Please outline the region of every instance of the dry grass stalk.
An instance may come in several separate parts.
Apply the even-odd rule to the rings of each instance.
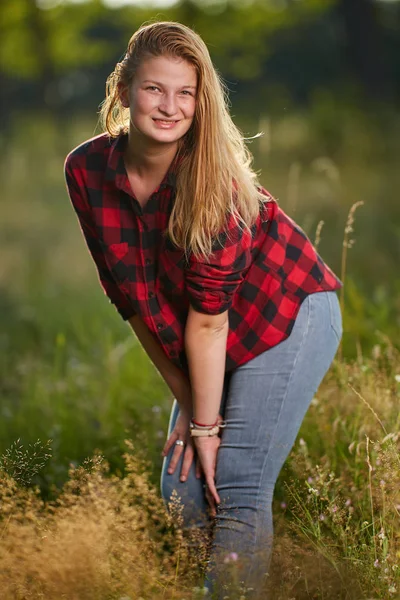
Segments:
[[[316,231],[314,245],[316,249],[317,251],[321,240],[321,232],[324,224],[324,220],[320,220],[317,226]]]
[[[354,231],[353,227],[355,220],[355,213],[357,209],[365,203],[362,201],[358,201],[352,205],[349,211],[344,232],[344,237],[342,247],[341,272],[341,279],[343,286],[340,291],[340,301],[341,311],[344,315],[344,287],[346,274],[347,260],[347,255],[348,249],[354,246],[355,240],[349,237]],[[338,354],[341,361],[342,359],[342,344],[340,344]]]

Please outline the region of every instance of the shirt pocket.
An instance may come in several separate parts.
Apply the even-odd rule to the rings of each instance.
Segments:
[[[132,263],[130,255],[130,248],[127,242],[117,243],[107,245],[102,242],[102,247],[104,255],[105,261],[114,279],[119,282],[123,282],[131,277],[134,266]]]

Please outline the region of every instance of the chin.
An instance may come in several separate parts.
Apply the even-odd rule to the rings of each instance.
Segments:
[[[147,136],[147,137],[155,142],[164,143],[174,143],[179,141],[185,134],[186,133],[167,131],[166,131],[159,133],[158,131],[157,136],[153,133]]]

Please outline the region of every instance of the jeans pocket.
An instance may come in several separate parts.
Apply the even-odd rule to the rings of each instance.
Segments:
[[[340,306],[338,298],[336,292],[332,291],[330,292],[326,292],[328,300],[330,315],[331,326],[337,338],[338,342],[340,342],[343,333],[342,318]]]

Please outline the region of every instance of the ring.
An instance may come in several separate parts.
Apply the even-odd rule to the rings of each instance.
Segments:
[[[177,440],[175,443],[175,445],[182,446],[184,446],[184,442],[181,440]]]

